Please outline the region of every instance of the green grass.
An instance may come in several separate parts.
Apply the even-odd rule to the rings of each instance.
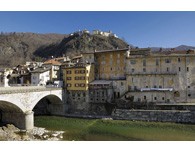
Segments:
[[[35,126],[44,127],[49,130],[58,130],[65,131],[64,136],[64,140],[75,140],[100,141],[98,140],[105,141],[107,140],[112,141],[138,140],[161,141],[167,141],[165,140],[174,141],[188,141],[195,140],[195,125],[184,124],[152,122],[133,121],[115,120],[88,119],[82,119],[70,118],[51,116],[35,116]]]

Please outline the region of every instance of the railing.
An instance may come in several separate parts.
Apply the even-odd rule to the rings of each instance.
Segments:
[[[137,88],[135,89],[128,89],[129,92],[151,92],[155,91],[159,92],[172,91],[175,89],[171,88]]]
[[[20,87],[0,87],[0,94],[7,94],[20,93],[35,92],[45,91],[56,90],[61,90],[62,88],[57,87],[53,88],[55,87],[50,88],[49,86],[49,88],[44,86],[22,86]]]
[[[126,75],[175,75],[178,73],[174,72],[136,72],[138,73],[134,72],[127,72]]]

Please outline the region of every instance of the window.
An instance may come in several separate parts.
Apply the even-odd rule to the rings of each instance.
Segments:
[[[75,87],[79,87],[79,84],[75,84]]]
[[[161,84],[159,87],[160,88],[162,88]]]
[[[110,69],[112,72],[112,67]]]
[[[143,68],[143,72],[146,72],[146,68]]]
[[[136,69],[132,68],[132,72],[136,71],[134,70]]]
[[[71,77],[67,77],[67,80],[71,80]]]
[[[187,87],[190,88],[190,86]]]
[[[188,97],[192,96],[190,95],[192,94],[188,94]]]
[[[145,87],[148,88],[148,86]]]
[[[157,97],[154,97],[154,100],[157,100]]]
[[[178,58],[178,62],[181,62],[181,60],[182,59]]]
[[[130,64],[136,64],[136,60],[130,60]]]
[[[123,84],[125,83],[121,82],[121,86],[125,85]]]
[[[83,97],[85,97],[85,93],[83,93]]]
[[[144,96],[144,100],[146,100],[146,96]]]
[[[156,84],[155,86],[154,84],[154,88],[157,88]]]
[[[162,101],[163,100],[166,98],[162,97]]]
[[[143,62],[143,66],[146,66],[146,60],[144,58]]]
[[[189,71],[189,67],[187,67],[187,71]]]
[[[71,84],[67,84],[67,87],[71,87]]]
[[[66,71],[67,74],[71,74],[71,71],[69,70]]]
[[[83,74],[85,73],[85,70],[80,70],[80,73]]]
[[[75,70],[75,74],[78,74],[79,72],[79,70]]]
[[[157,58],[156,60],[156,66],[160,65],[159,64],[159,60]]]
[[[169,68],[167,66],[167,72],[169,72]]]
[[[83,84],[80,84],[81,87],[85,87],[85,84],[81,83]]]
[[[128,86],[129,91],[131,91],[131,86]]]
[[[179,66],[179,71],[181,71],[181,68]]]
[[[165,59],[165,63],[171,63],[171,60],[169,59]]]

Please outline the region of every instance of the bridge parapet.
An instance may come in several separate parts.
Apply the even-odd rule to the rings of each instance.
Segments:
[[[60,87],[53,87],[37,86],[31,86],[29,87],[0,87],[0,94],[7,94],[20,93],[35,92],[47,91],[56,90],[62,90],[62,88]]]

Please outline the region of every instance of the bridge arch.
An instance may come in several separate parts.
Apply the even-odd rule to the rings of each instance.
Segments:
[[[64,104],[62,100],[58,95],[50,94],[48,95],[47,95],[43,97],[38,99],[37,102],[38,103],[35,103],[32,109],[33,110],[35,115],[52,115],[50,114],[55,115],[63,115],[64,111]]]
[[[24,111],[22,109],[15,104],[11,102],[2,100],[0,100],[0,111],[5,112],[17,112],[21,113]]]

